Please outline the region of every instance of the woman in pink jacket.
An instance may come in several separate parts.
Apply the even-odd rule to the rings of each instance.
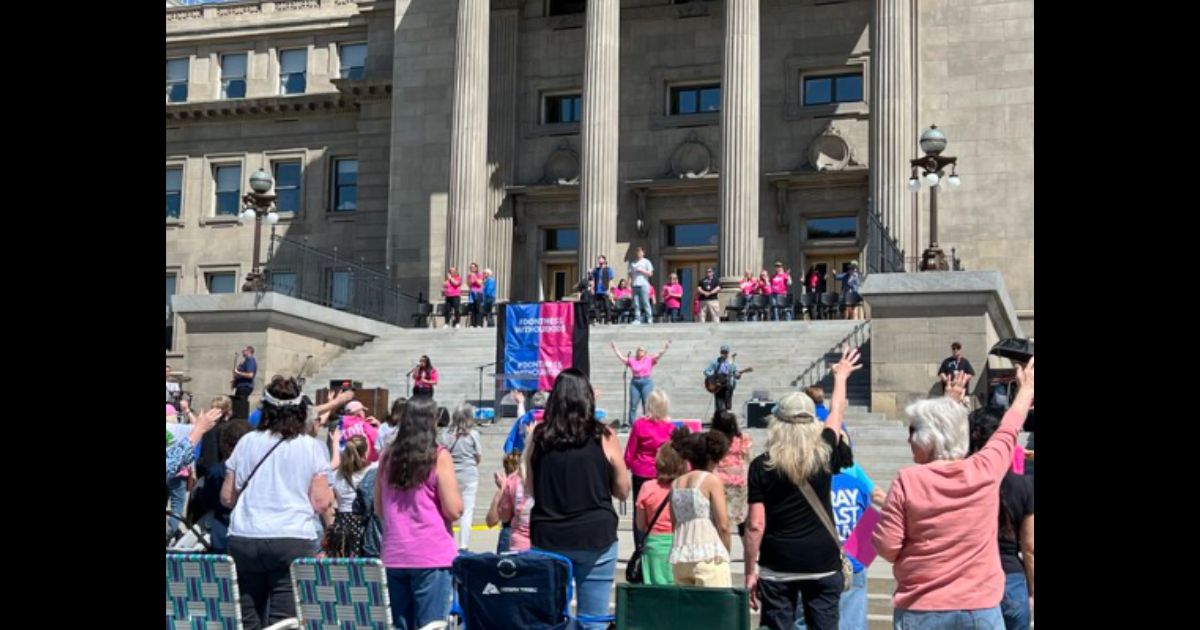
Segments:
[[[657,475],[655,461],[659,448],[670,440],[671,433],[677,427],[670,419],[670,399],[662,389],[651,391],[645,405],[647,416],[639,419],[635,422],[627,440],[624,459],[632,474],[633,496],[637,496],[643,484],[655,479]],[[648,519],[653,515],[646,515]]]
[[[969,438],[968,409],[962,404],[966,379],[956,378],[947,388],[947,397],[918,401],[905,410],[910,417],[909,442],[917,466],[901,469],[889,492],[872,540],[880,556],[892,563],[896,587],[893,599],[895,628],[918,626],[932,629],[972,627],[1005,628],[1000,606],[1006,584],[997,547],[1000,484],[1010,466],[1017,437],[1034,397],[1034,361],[1031,357],[1027,366],[1016,368],[1020,391],[993,435],[979,451],[967,457]]]

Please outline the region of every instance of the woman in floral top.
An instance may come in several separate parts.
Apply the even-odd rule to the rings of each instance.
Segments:
[[[715,413],[712,422],[712,428],[722,433],[728,438],[730,445],[728,453],[722,458],[715,471],[717,476],[725,484],[725,489],[729,522],[737,528],[740,537],[744,535],[747,512],[747,474],[751,457],[752,441],[748,434],[741,434],[735,413],[725,410]]]

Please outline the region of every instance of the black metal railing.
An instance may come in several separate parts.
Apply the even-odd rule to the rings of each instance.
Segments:
[[[868,239],[866,257],[866,267],[867,273],[902,273],[905,269],[904,251],[899,247],[896,241],[890,234],[887,227],[883,225],[878,215],[874,212],[868,211]]]
[[[269,259],[264,267],[266,286],[271,291],[349,313],[399,326],[411,325],[410,314],[417,309],[419,298],[400,290],[397,282],[386,273],[339,254],[337,248],[327,251],[311,247],[305,243],[272,234]]]
[[[870,338],[869,320],[864,320],[857,324],[854,329],[835,344],[830,350],[814,361],[793,381],[792,385],[800,389],[820,383],[829,372],[831,367],[827,361],[826,355],[836,353],[840,355],[843,347],[847,344],[857,348],[863,346]]]

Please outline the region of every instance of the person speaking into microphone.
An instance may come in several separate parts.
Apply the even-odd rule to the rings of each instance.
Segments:
[[[638,346],[633,354],[622,354],[614,341],[610,344],[619,361],[630,368],[633,377],[630,382],[629,405],[628,414],[624,421],[626,427],[631,425],[640,400],[644,414],[646,409],[645,404],[653,390],[653,382],[651,376],[653,368],[670,347],[671,342],[669,339],[660,353],[650,356],[644,346]]]
[[[410,373],[413,379],[413,397],[422,396],[427,396],[432,398],[434,393],[434,387],[438,382],[438,372],[433,366],[428,356],[422,355],[419,360],[417,366]]]

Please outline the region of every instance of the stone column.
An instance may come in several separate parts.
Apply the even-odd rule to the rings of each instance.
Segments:
[[[586,11],[586,41],[584,83],[582,94],[581,153],[578,271],[582,278],[592,268],[598,255],[605,254],[612,261],[615,257],[617,208],[619,60],[620,0],[588,0]]]
[[[484,105],[488,99],[489,0],[459,0],[455,38],[455,58],[450,157],[450,175],[447,216],[446,267],[455,266],[463,276],[464,283],[469,263],[481,261],[484,248],[484,227],[490,218],[485,209],[487,198],[487,111]]]
[[[911,173],[909,161],[916,150],[915,58],[912,31],[915,14],[913,10],[914,0],[874,0],[870,27],[871,33],[869,181],[869,194],[875,211],[908,258],[919,256],[920,248],[916,242],[917,226],[913,225],[914,193],[907,191],[907,181]]]
[[[763,263],[759,238],[760,154],[760,21],[759,0],[726,0],[722,93],[721,130],[723,163],[720,178],[720,215],[719,258],[722,304],[726,304],[730,295],[737,291],[737,282],[744,269],[758,270]]]
[[[504,186],[512,184],[515,171],[518,64],[518,10],[513,4],[512,8],[498,8],[491,13],[489,100],[490,119],[488,123],[487,170],[488,177],[487,186],[485,252],[481,265],[492,268],[497,282],[497,300],[508,299],[510,290],[512,269],[513,221],[510,209],[506,208]]]

